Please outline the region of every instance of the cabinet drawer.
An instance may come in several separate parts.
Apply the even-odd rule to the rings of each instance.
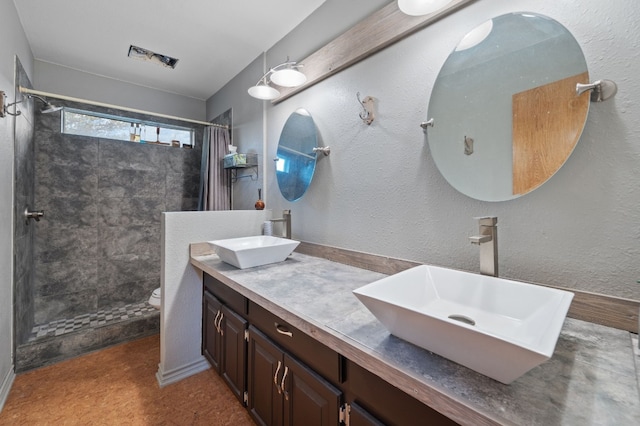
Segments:
[[[253,302],[249,300],[249,317],[252,324],[283,348],[291,353],[326,379],[335,384],[343,383],[342,364],[342,358],[339,354],[281,319],[267,310]]]
[[[355,396],[355,402],[368,411],[370,415],[375,417],[386,424],[391,424],[401,426],[416,425],[416,419],[420,419],[420,424],[438,426],[453,426],[458,424],[419,401],[360,366],[348,360],[346,366],[347,386],[351,394]]]
[[[242,295],[208,274],[204,273],[204,284],[205,288],[231,309],[240,314],[241,316],[246,317],[248,313],[248,300]]]

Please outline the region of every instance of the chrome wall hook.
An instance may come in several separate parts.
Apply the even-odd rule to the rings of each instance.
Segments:
[[[359,117],[368,125],[369,125],[373,122],[375,118],[374,113],[374,98],[370,96],[365,97],[362,101],[360,98],[360,92],[357,92],[356,96],[359,103],[362,107],[363,111],[359,113]]]
[[[428,120],[420,123],[420,127],[425,130],[429,127],[434,127],[434,119],[432,118]]]
[[[591,90],[590,98],[591,102],[601,102],[606,100],[614,96],[617,92],[617,87],[616,83],[610,80],[598,80],[593,83],[585,84],[577,83],[576,88],[576,94],[579,96],[586,91]]]

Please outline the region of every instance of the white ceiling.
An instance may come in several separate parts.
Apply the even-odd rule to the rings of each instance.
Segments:
[[[263,52],[270,48],[322,4],[325,0],[75,0],[14,0],[17,10],[35,59],[40,60],[115,79],[203,100],[210,97]],[[154,63],[127,58],[130,44],[179,59],[175,69],[166,68]],[[256,81],[262,76],[256,75]]]

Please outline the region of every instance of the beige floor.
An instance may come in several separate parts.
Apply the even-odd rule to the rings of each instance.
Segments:
[[[248,413],[231,393],[220,378],[211,369],[160,389],[155,376],[159,359],[159,336],[155,335],[29,372],[17,376],[0,417],[0,425],[253,425]]]

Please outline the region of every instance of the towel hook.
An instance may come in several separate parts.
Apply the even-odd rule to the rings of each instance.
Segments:
[[[366,96],[362,101],[360,98],[360,92],[357,92],[356,96],[359,103],[362,107],[363,111],[359,113],[360,119],[368,125],[369,125],[373,122],[375,118],[373,109],[374,105],[374,98],[370,96]]]
[[[427,130],[428,127],[434,127],[434,118],[432,118],[428,120],[420,123],[420,127],[424,130]]]

